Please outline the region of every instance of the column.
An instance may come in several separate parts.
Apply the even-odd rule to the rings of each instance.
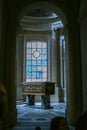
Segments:
[[[7,119],[8,120],[4,121],[4,128],[5,126],[7,130],[9,128],[7,127],[12,128],[16,125],[17,120],[17,116],[16,101],[16,81],[15,83],[16,75],[16,23],[14,24],[15,21],[11,21],[11,19],[8,23],[6,31],[6,41],[5,46],[6,44],[5,49],[5,62],[3,66],[4,66],[4,86],[5,86],[7,90],[8,102],[8,110]]]
[[[56,78],[56,82],[58,87],[60,87],[60,29],[56,29],[54,30],[55,32],[55,40],[56,38],[55,45],[56,43],[55,48],[55,55],[56,69],[56,76],[55,74]]]
[[[22,90],[21,83],[23,81],[25,81],[25,79],[23,79],[24,69],[23,70],[24,61],[23,63],[24,57],[24,52],[23,54],[24,50],[24,34],[20,33],[21,34],[17,34],[16,40],[17,38],[16,43],[16,88],[17,86],[16,92],[16,96],[17,100],[21,100],[25,101],[26,100],[26,96],[22,94]]]
[[[65,88],[64,79],[64,70],[65,72],[63,65],[63,61],[62,63],[63,59],[63,55],[62,57],[63,53],[63,44],[62,46],[63,43],[62,42],[64,39],[65,38],[61,39],[60,38],[63,34],[61,28],[60,30],[59,28],[55,30],[56,38],[56,64],[57,72],[56,70],[57,76],[56,74],[56,79],[58,90],[58,102],[64,102],[65,100],[65,90],[64,86]]]
[[[26,99],[27,97],[26,102],[29,106],[34,105],[35,105],[35,95],[28,95],[27,94]]]
[[[69,89],[68,91],[67,101],[68,103],[67,108],[66,112],[67,111],[66,115],[67,115],[69,122],[71,125],[75,125],[75,123],[79,115],[81,114],[83,106],[82,101],[82,81],[81,74],[82,76],[81,69],[81,53],[80,42],[79,27],[77,23],[73,23],[66,26],[67,27],[68,37],[68,41],[69,57],[69,80],[71,80],[66,82],[70,82],[69,86],[70,85],[67,89]],[[66,73],[68,73],[67,71]]]
[[[41,96],[42,102],[42,106],[41,104],[42,108],[48,109],[52,108],[50,106],[50,95],[43,95]]]

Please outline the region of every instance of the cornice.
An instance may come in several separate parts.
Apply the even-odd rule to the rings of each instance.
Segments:
[[[38,18],[34,17],[36,18],[32,17],[29,17],[25,16],[21,21],[20,25],[22,29],[27,30],[42,30],[40,29],[45,30],[52,30],[54,28],[62,28],[63,26],[62,22],[60,21],[58,17],[56,18]]]
[[[33,24],[38,23],[49,23],[47,22],[51,23],[59,21],[60,23],[60,19],[58,17],[54,18],[51,18],[47,17],[49,18],[45,17],[36,17],[24,16],[22,20],[21,19],[21,23],[27,23],[25,24],[30,23],[35,23]]]

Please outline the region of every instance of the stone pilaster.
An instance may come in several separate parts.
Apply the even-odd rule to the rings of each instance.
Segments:
[[[6,44],[5,49],[5,57],[4,72],[4,86],[5,86],[7,90],[8,102],[8,113],[6,121],[4,123],[4,127],[6,127],[8,129],[7,127],[11,128],[15,126],[17,121],[17,116],[16,101],[16,81],[15,83],[16,75],[16,24],[15,26],[13,21],[12,24],[10,20],[8,23],[8,25],[6,31],[6,39],[5,43],[6,41],[5,46]]]
[[[23,100],[21,99],[25,100],[25,96],[22,95],[22,90],[21,83],[23,80],[23,76],[22,78],[23,74],[23,70],[24,71],[23,66],[24,64],[23,63],[24,53],[23,55],[24,50],[23,52],[24,48],[24,35],[23,34],[19,34],[17,35],[16,46],[16,85],[17,89],[16,94],[17,100]]]
[[[61,83],[60,79],[61,81],[60,76],[60,29],[59,28],[54,30],[55,32],[55,37],[56,41],[55,45],[56,43],[55,48],[55,54],[56,52],[55,56],[55,60],[56,64],[55,62],[56,66],[56,82],[58,87],[60,87],[60,81]]]
[[[56,80],[58,88],[58,102],[64,102],[65,100],[65,92],[64,83],[64,79],[61,79],[64,77],[63,73],[64,75],[64,70],[61,64],[62,58],[61,52],[62,54],[61,50],[62,52],[62,47],[61,49],[62,45],[60,45],[61,43],[60,42],[60,38],[62,34],[63,36],[62,31],[62,30],[58,28],[58,29],[55,30],[56,38],[56,73],[57,71]]]
[[[68,89],[69,89],[69,97],[67,102],[69,103],[69,108],[67,108],[67,116],[69,120],[71,125],[74,125],[76,121],[76,120],[81,113],[82,111],[82,105],[83,107],[82,100],[82,84],[81,69],[81,53],[80,42],[79,27],[77,23],[73,23],[68,25],[67,24],[68,38],[69,54],[69,71],[70,81],[70,85]]]

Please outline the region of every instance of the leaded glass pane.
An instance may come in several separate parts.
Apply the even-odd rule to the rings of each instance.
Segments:
[[[46,78],[47,77],[47,73],[45,72],[43,72],[43,78]]]
[[[44,82],[47,81],[47,78],[45,78],[41,80]]]
[[[36,82],[38,80],[34,79],[31,79],[30,83],[32,80],[32,82]]]
[[[32,48],[32,54],[36,51],[35,47],[33,50]]]
[[[36,60],[32,60],[32,65],[36,65]]]
[[[37,58],[40,56],[40,52],[37,50],[36,49],[33,53],[33,55],[36,59]]]
[[[26,67],[26,72],[28,72],[30,68],[31,67]]]
[[[27,78],[26,77],[26,82],[31,82],[31,79]]]
[[[37,66],[37,71],[41,71],[42,69],[42,67],[41,66]]]
[[[38,50],[41,55],[41,51],[42,49],[41,48],[37,48],[37,52]]]
[[[26,58],[26,59],[30,59],[29,58],[30,55],[27,55]]]
[[[26,60],[26,66],[31,65],[31,60]]]
[[[26,72],[31,72],[32,71],[32,67],[30,66],[26,66]],[[27,69],[28,69],[28,70],[27,71]]]
[[[47,60],[42,60],[42,65],[47,65]]]
[[[32,70],[32,78],[36,78],[36,72],[33,72]]]
[[[36,44],[37,46],[36,42],[32,42],[32,48],[36,48]]]
[[[29,59],[31,59],[31,55],[27,55],[26,57],[27,61]]]
[[[38,79],[35,81],[39,82],[42,82],[42,79]]]
[[[42,47],[43,48],[47,48],[47,46],[46,42],[43,42]]]
[[[41,60],[37,60],[37,65],[41,65],[42,61],[41,63]]]
[[[47,71],[47,66],[42,66],[42,71]]]
[[[27,54],[31,54],[31,49],[27,49],[27,53],[26,51]]]
[[[26,76],[27,78],[31,78],[31,73],[27,72],[26,71]]]
[[[36,71],[37,70],[35,65],[32,66],[32,71]]]
[[[31,42],[27,42],[27,48],[31,48]]]
[[[47,55],[41,55],[41,59],[44,60],[42,59],[47,59]]]
[[[37,56],[37,60],[41,60],[42,59],[41,56],[41,54],[38,58]]]
[[[37,48],[41,48],[42,44],[42,42],[37,42]]]
[[[41,71],[37,71],[37,78],[40,79],[42,78],[42,72]]]
[[[32,54],[32,60],[36,60],[36,56],[35,58]]]
[[[44,49],[42,49],[42,54],[47,54],[47,49],[42,48]]]

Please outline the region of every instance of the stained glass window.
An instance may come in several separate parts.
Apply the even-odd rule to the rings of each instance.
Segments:
[[[34,41],[30,42],[32,41],[27,41],[26,44],[26,82],[42,82],[47,81],[47,43],[42,41]]]

